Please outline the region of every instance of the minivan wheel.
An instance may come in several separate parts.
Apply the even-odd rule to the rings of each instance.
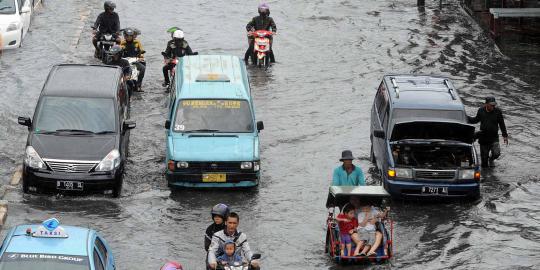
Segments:
[[[113,189],[112,196],[114,198],[119,198],[121,194],[123,182],[123,179],[120,179],[120,180],[115,186]]]

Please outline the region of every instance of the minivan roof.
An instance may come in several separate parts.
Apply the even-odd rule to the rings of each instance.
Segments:
[[[385,75],[384,80],[388,89],[389,96],[394,108],[411,109],[446,110],[455,110],[464,111],[464,106],[457,91],[449,79],[441,76],[413,75]]]
[[[61,64],[53,66],[51,70],[42,91],[42,95],[53,96],[86,97],[113,98],[117,96],[117,88],[122,76],[122,68],[115,66],[98,65],[84,64]]]
[[[250,99],[250,94],[249,85],[244,64],[237,56],[225,55],[199,55],[183,57],[177,68],[182,80],[178,80],[177,85],[177,97],[182,99],[197,98],[203,99],[207,98],[224,99]]]

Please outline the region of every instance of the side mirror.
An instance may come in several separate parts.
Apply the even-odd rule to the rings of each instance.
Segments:
[[[124,129],[124,130],[128,130],[133,129],[136,127],[136,123],[133,121],[125,121],[123,125]]]
[[[165,129],[170,129],[171,125],[171,121],[170,120],[166,120],[165,123]]]
[[[31,124],[31,119],[28,117],[18,117],[18,123],[21,125],[31,127],[32,123]]]
[[[374,130],[373,133],[374,136],[378,138],[385,139],[385,132],[382,130]]]
[[[257,254],[253,254],[253,257],[252,255],[251,260],[257,260],[261,258],[261,254],[255,253]]]
[[[24,6],[23,8],[22,6],[21,13],[27,13],[31,12],[31,8],[28,6]]]
[[[258,121],[257,124],[257,131],[259,131],[259,132],[264,129],[264,125],[263,121]]]

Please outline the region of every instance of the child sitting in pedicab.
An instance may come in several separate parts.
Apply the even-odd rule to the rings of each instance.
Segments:
[[[386,217],[390,208],[386,207],[382,212],[376,207],[368,205],[364,205],[358,209],[358,226],[356,232],[357,232],[353,237],[356,244],[356,248],[353,256],[374,256],[381,244],[383,239],[383,233],[378,225],[379,222]],[[384,251],[386,256],[386,249],[385,247]]]
[[[219,256],[216,260],[222,265],[237,266],[243,264],[243,261],[241,257],[235,253],[236,251],[236,246],[234,242],[230,240],[227,240],[224,245],[223,250],[224,248],[224,252],[223,255]]]
[[[358,225],[358,221],[355,216],[355,209],[352,205],[348,205],[344,208],[343,213],[338,214],[336,218],[338,222],[339,229],[340,233],[340,240],[341,238],[340,244],[341,256],[352,256],[352,236],[355,232],[355,229]],[[345,255],[345,246],[347,250],[347,255]]]

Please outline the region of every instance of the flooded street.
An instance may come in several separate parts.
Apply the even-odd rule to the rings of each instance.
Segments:
[[[540,132],[540,58],[502,54],[481,28],[452,0],[439,11],[439,1],[428,1],[425,10],[418,10],[415,1],[340,1],[322,0],[268,1],[278,29],[274,47],[277,63],[267,71],[251,68],[249,72],[257,118],[264,121],[265,129],[261,133],[262,178],[259,188],[249,191],[169,191],[165,178],[165,131],[163,127],[167,110],[167,95],[162,87],[162,54],[170,35],[165,30],[176,25],[183,29],[192,48],[202,54],[229,54],[243,56],[246,46],[245,25],[256,13],[257,2],[230,1],[116,0],[122,27],[136,27],[142,31],[141,40],[146,51],[147,69],[142,92],[133,96],[131,115],[138,125],[131,133],[130,155],[122,197],[118,199],[96,196],[78,198],[26,195],[19,189],[8,194],[9,216],[1,235],[16,224],[39,222],[51,216],[58,217],[64,224],[88,226],[100,232],[112,247],[119,269],[157,269],[167,259],[180,261],[186,269],[204,269],[203,234],[210,221],[210,208],[222,201],[240,214],[240,230],[247,234],[253,251],[262,254],[263,269],[351,269],[359,267],[339,267],[324,252],[325,223],[327,214],[325,204],[332,171],[344,149],[351,149],[365,173],[374,171],[369,160],[369,125],[371,105],[380,80],[385,73],[418,73],[450,76],[472,116],[488,94],[495,96],[505,115],[510,144],[502,147],[502,155],[494,169],[482,172],[481,200],[476,202],[445,204],[392,202],[392,217],[395,221],[395,256],[389,264],[371,267],[379,269],[540,269],[540,148],[538,144]],[[102,1],[92,0],[48,1],[36,12],[22,48],[4,52],[0,58],[0,180],[8,184],[16,167],[22,163],[27,133],[26,128],[17,124],[17,116],[32,116],[41,88],[52,65],[60,63],[99,63],[93,57],[90,28],[101,9]],[[370,183],[374,176],[367,173]]]

